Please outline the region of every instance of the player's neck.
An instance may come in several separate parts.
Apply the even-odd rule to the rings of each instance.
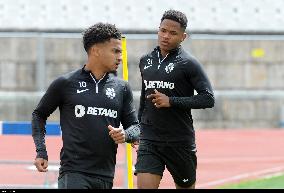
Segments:
[[[164,50],[161,50],[162,59],[166,57],[169,52]]]
[[[85,67],[85,69],[91,71],[91,73],[95,76],[96,80],[100,80],[105,74],[107,72],[104,72],[102,68],[99,66],[100,65],[93,62],[92,63],[88,62]]]

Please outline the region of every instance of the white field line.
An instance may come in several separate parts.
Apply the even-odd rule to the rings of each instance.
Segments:
[[[271,174],[269,174],[262,177],[265,179],[270,179],[271,178],[280,176],[284,174],[284,171],[280,172],[278,172]]]
[[[223,162],[237,162],[241,161],[248,162],[252,162],[259,161],[257,162],[263,161],[263,162],[267,161],[271,162],[272,161],[284,161],[284,156],[265,157],[260,157],[262,156],[258,157],[237,157],[215,158],[199,158],[198,162],[201,163],[206,163]]]
[[[196,188],[205,188],[210,186],[223,184],[223,183],[231,181],[238,180],[253,176],[257,175],[265,175],[263,178],[270,178],[284,174],[284,167],[276,167],[278,168],[273,168],[260,171],[257,172],[247,173],[235,176],[230,178],[226,178],[221,180],[214,181],[197,185]],[[0,184],[0,188],[4,189],[8,188],[10,189],[17,188],[15,189],[28,188],[36,188],[34,189],[41,188],[49,188],[53,189],[53,188],[57,189],[57,184],[54,184],[50,186],[39,185],[35,185],[13,184]],[[173,186],[169,186],[167,187],[164,186],[159,188],[160,189],[175,189],[175,187]],[[113,189],[124,189],[124,187],[116,186],[114,186]],[[265,174],[265,173],[269,173],[271,172],[276,172],[273,174],[267,174],[266,176]]]
[[[222,179],[205,183],[201,184],[197,184],[196,188],[206,188],[214,186],[223,184],[225,183],[239,180],[244,179],[255,176],[261,176],[265,175],[269,173],[275,173],[279,172],[284,171],[284,166],[282,166],[280,167],[268,168],[268,169],[245,173],[238,175],[227,178]]]

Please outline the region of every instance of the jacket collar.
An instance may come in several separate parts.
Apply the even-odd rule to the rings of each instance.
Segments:
[[[91,78],[90,74],[94,77],[95,77],[93,73],[89,70],[88,70],[85,68],[86,64],[82,67],[81,72],[81,73]],[[110,75],[109,77],[110,73],[106,73],[103,77],[102,80],[107,79],[110,77]]]
[[[181,49],[182,48],[180,44],[179,46],[169,51],[169,54],[177,54]],[[158,51],[161,53],[160,47],[158,46],[153,50]]]

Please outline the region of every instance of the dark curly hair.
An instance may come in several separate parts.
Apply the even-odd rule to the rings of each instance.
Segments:
[[[83,40],[84,48],[88,54],[89,49],[94,45],[94,44],[101,43],[108,41],[112,38],[117,39],[121,39],[121,33],[115,26],[115,25],[107,23],[102,23],[100,22],[90,27],[83,32]]]
[[[187,22],[188,22],[186,15],[182,12],[175,10],[171,9],[169,10],[164,12],[164,13],[161,19],[161,23],[164,19],[169,19],[177,22],[180,23],[181,27],[185,30],[187,26]]]

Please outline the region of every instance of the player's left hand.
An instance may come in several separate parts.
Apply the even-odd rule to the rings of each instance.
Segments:
[[[164,94],[160,92],[158,92],[155,88],[154,92],[156,93],[148,95],[147,97],[148,99],[152,99],[152,102],[156,108],[166,107],[170,107],[169,97]]]
[[[108,126],[109,132],[109,134],[116,144],[123,143],[125,142],[125,133],[124,129],[120,128],[115,128],[110,125]]]

